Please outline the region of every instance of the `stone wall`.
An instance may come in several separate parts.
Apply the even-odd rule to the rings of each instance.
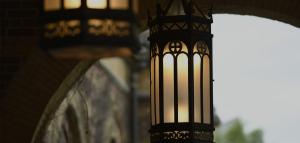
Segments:
[[[36,142],[54,143],[65,143],[69,142],[76,143],[130,143],[131,125],[130,120],[132,120],[130,106],[130,95],[127,89],[124,89],[109,71],[105,70],[103,66],[100,62],[96,62],[75,84],[68,93],[67,97],[63,101],[46,126],[45,131],[41,140],[36,140]],[[114,65],[114,62],[109,62],[113,65]]]

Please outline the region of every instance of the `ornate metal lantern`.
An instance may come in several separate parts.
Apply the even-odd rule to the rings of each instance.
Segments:
[[[150,134],[151,132],[151,143],[213,143],[213,138],[214,124],[213,103],[212,58],[212,36],[211,32],[212,16],[210,8],[200,7],[191,1],[183,0],[171,0],[165,9],[162,9],[158,3],[157,14],[154,18],[149,17],[150,38],[149,36],[151,52],[151,125]],[[178,14],[173,14],[174,8],[180,6],[184,9]]]
[[[81,59],[90,58],[97,58],[105,56],[127,56],[131,55],[133,51],[137,50],[138,46],[138,41],[136,31],[136,20],[134,15],[137,11],[138,7],[138,0],[42,0],[41,31],[41,47],[51,53],[54,57],[65,58],[77,58]]]

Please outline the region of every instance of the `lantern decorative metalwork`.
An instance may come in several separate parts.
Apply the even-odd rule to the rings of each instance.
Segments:
[[[107,56],[129,56],[138,49],[137,24],[134,14],[137,13],[138,7],[138,0],[42,0],[41,13],[41,47],[52,54],[54,57],[65,58],[73,58],[84,59],[97,58]]]
[[[214,122],[213,105],[213,88],[212,73],[213,69],[212,54],[212,36],[211,31],[212,17],[211,8],[200,7],[192,1],[182,0],[171,0],[168,4],[165,9],[161,8],[160,4],[157,5],[157,15],[154,17],[149,16],[150,37],[149,37],[151,52],[150,56],[151,66],[151,127],[150,131],[151,137],[151,143],[213,143]],[[178,7],[184,9],[177,14],[171,12]]]

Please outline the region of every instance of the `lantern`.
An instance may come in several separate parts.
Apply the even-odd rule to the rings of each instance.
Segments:
[[[198,6],[194,2],[185,0],[171,0],[165,9],[162,9],[158,3],[157,8],[157,15],[153,18],[149,16],[150,37],[149,38],[150,44],[151,78],[151,127],[150,131],[151,137],[151,143],[213,143],[214,122],[213,105],[212,58],[212,37],[211,30],[212,18],[211,9]],[[174,13],[174,8],[182,7],[182,11],[177,11],[178,13]]]
[[[55,57],[62,58],[67,58],[88,59],[109,56],[129,56],[138,49],[137,27],[136,20],[134,15],[137,11],[138,7],[138,0],[42,0],[41,23],[41,47]]]

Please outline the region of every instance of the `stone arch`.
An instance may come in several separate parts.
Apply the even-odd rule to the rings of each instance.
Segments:
[[[214,14],[230,14],[247,15],[251,15],[270,19],[279,21],[290,24],[296,27],[300,27],[300,1],[296,0],[242,0],[244,1],[238,0],[193,0],[200,5],[212,5]],[[148,0],[142,3],[144,5],[140,5],[140,9],[150,9],[153,14],[155,13],[155,8],[156,2],[152,0]],[[142,19],[147,19],[147,12],[141,12],[140,17]],[[166,5],[168,0],[160,0],[163,6]]]
[[[70,132],[68,136],[67,134],[67,138],[69,138],[69,141],[73,143],[81,143],[81,137],[78,124],[79,124],[78,117],[77,117],[75,109],[71,106],[69,106],[66,110],[66,118],[67,122],[64,124],[68,124],[69,125],[64,127],[64,128],[68,127]]]

